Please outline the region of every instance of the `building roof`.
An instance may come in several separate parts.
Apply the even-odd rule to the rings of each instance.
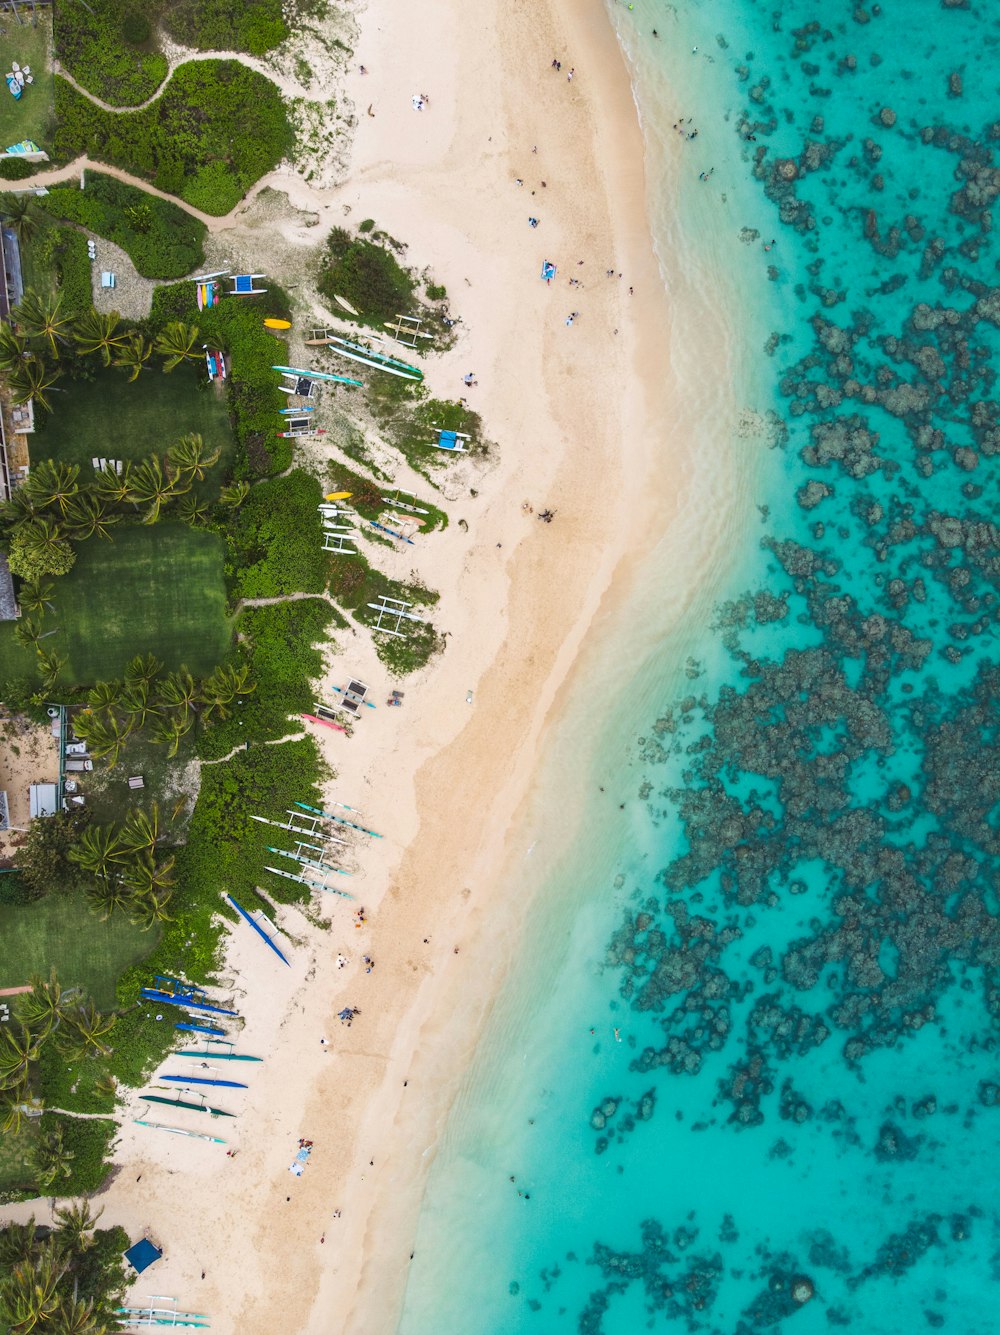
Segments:
[[[53,783],[31,784],[29,789],[30,803],[30,819],[55,815],[58,809],[58,800],[57,785]]]
[[[17,604],[14,592],[13,582],[6,556],[0,552],[0,621],[11,621],[17,618]]]

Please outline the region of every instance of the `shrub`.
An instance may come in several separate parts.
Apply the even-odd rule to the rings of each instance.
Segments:
[[[151,97],[167,76],[168,62],[160,51],[137,49],[149,40],[153,24],[158,20],[163,0],[88,0],[88,4],[62,3],[53,6],[54,45],[63,65],[81,85],[104,100],[116,106],[131,106]]]
[[[87,251],[86,239],[82,233],[69,228],[59,228],[54,251],[54,256],[59,287],[63,297],[63,308],[65,312],[76,315],[90,308],[92,304],[92,267]]]
[[[14,157],[0,161],[0,178],[11,180],[18,180],[25,179],[33,175],[36,169],[36,165]]]
[[[18,907],[27,905],[44,896],[45,890],[29,883],[16,871],[5,871],[0,874],[0,906],[5,905]]]
[[[232,5],[232,0],[179,0],[167,10],[164,22],[167,31],[180,42],[200,50],[217,49],[243,51],[259,57],[281,43],[289,34],[282,12],[282,0],[254,0],[253,4]]]
[[[312,711],[315,698],[313,682],[323,674],[323,645],[331,624],[347,625],[328,602],[318,598],[247,609],[239,617],[238,630],[241,644],[240,661],[248,666],[257,689],[245,699],[238,715],[215,724],[199,736],[198,748],[201,758],[217,758],[228,754],[249,736],[256,741],[274,740],[289,733],[289,716]]]
[[[389,250],[376,242],[354,237],[344,229],[336,227],[329,236],[318,282],[319,290],[333,303],[335,296],[343,297],[357,310],[363,323],[377,327],[400,313],[408,313],[413,306],[414,281],[408,272],[402,268]]]
[[[295,592],[321,592],[325,586],[328,557],[322,550],[318,506],[322,498],[321,488],[316,478],[301,468],[285,476],[255,485],[230,526],[228,536],[227,573],[234,582],[235,597],[272,597]]]
[[[291,145],[292,134],[280,92],[270,80],[234,61],[210,60],[180,65],[162,95],[148,107],[131,113],[107,113],[77,93],[66,81],[56,77],[56,153],[70,158],[82,153],[126,168],[205,212],[221,216],[233,209],[252,184],[277,164]]]
[[[37,202],[47,213],[62,220],[75,222],[126,250],[139,273],[145,277],[166,279],[182,277],[201,265],[204,259],[203,243],[207,230],[204,224],[177,206],[101,173],[90,173],[85,190],[67,186],[53,188]]]

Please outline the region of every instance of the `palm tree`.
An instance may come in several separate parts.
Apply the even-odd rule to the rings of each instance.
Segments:
[[[35,1251],[36,1242],[35,1238],[36,1224],[33,1215],[24,1224],[6,1223],[0,1231],[0,1266],[7,1267],[30,1259]]]
[[[132,332],[123,340],[114,357],[114,365],[131,372],[128,378],[130,383],[136,380],[152,354],[152,344],[139,333]]]
[[[158,803],[154,801],[148,815],[141,810],[131,811],[121,830],[121,839],[124,850],[130,855],[136,857],[146,854],[152,856],[161,836],[160,816]]]
[[[0,371],[9,373],[22,364],[27,354],[27,343],[24,337],[20,334],[10,324],[2,324],[0,328]]]
[[[108,466],[99,470],[94,484],[94,492],[102,498],[115,503],[123,503],[128,499],[131,488],[131,462],[125,460],[120,474],[115,468]]]
[[[92,307],[78,318],[73,335],[79,351],[83,356],[98,352],[105,367],[111,364],[112,354],[124,346],[126,339],[125,333],[119,331],[121,317],[118,311],[100,312]]]
[[[31,241],[37,232],[39,225],[38,215],[33,196],[29,194],[16,194],[6,190],[0,196],[0,213],[14,232],[20,245],[24,246]]]
[[[39,641],[42,637],[42,630],[40,622],[30,617],[20,619],[14,628],[14,636],[18,643],[27,648],[36,648]]]
[[[166,374],[187,359],[198,360],[202,354],[194,349],[199,336],[198,326],[186,324],[180,321],[172,321],[165,326],[155,338],[155,350],[166,358],[163,369]]]
[[[59,1226],[59,1234],[69,1243],[71,1252],[76,1254],[89,1250],[93,1243],[92,1231],[104,1211],[104,1206],[95,1214],[91,1213],[87,1199],[55,1209],[54,1214]]]
[[[122,863],[127,855],[119,833],[113,825],[91,825],[84,830],[77,843],[70,848],[68,854],[69,859],[89,874],[100,880],[108,879],[116,865]]]
[[[181,711],[182,718],[186,719],[195,708],[199,698],[199,688],[188,669],[183,665],[179,671],[170,673],[159,683],[159,701],[169,708]]]
[[[219,666],[213,672],[202,684],[202,697],[206,704],[206,719],[215,711],[224,719],[228,714],[228,707],[236,697],[252,693],[257,687],[249,681],[249,669],[245,667]]]
[[[76,1154],[64,1144],[62,1126],[59,1122],[52,1129],[42,1134],[35,1147],[34,1158],[39,1181],[47,1187],[59,1177],[68,1178],[72,1172],[71,1163]]]
[[[233,509],[238,508],[245,500],[249,493],[250,487],[246,481],[240,481],[221,488],[219,499],[222,504]]]
[[[144,655],[135,655],[126,665],[124,674],[125,684],[131,684],[137,682],[143,682],[150,685],[157,678],[162,669],[163,665],[151,652]]]
[[[182,488],[178,478],[170,478],[164,474],[159,457],[153,455],[133,471],[128,499],[135,505],[145,504],[149,507],[143,518],[143,523],[154,524],[159,517],[162,507],[170,501]]]
[[[28,1114],[27,1103],[30,1092],[26,1076],[18,1083],[10,1086],[0,1087],[0,1113],[2,1120],[0,1127],[5,1134],[16,1136],[20,1132]]]
[[[0,504],[0,515],[4,524],[9,527],[14,527],[19,523],[32,520],[38,516],[39,508],[36,501],[29,491],[26,491],[23,484],[15,488],[11,496]],[[0,326],[1,330],[7,326]]]
[[[43,1035],[24,1022],[6,1024],[0,1032],[0,1088],[11,1088],[22,1084],[33,1062],[37,1060]]]
[[[53,359],[58,357],[60,345],[68,344],[74,317],[62,311],[62,292],[51,295],[28,290],[12,313],[17,322],[23,327],[29,339],[47,342]]]
[[[149,683],[141,680],[127,683],[122,692],[119,707],[126,716],[130,723],[129,731],[141,731],[150,717],[157,717],[162,712]]]
[[[30,976],[31,991],[20,996],[15,1004],[16,1012],[20,1020],[38,1034],[40,1040],[45,1038],[61,1021],[66,1005],[64,994],[53,965],[47,981],[37,974]]]
[[[115,765],[128,734],[123,732],[117,719],[111,711],[104,717],[94,713],[78,715],[74,720],[74,730],[77,737],[87,742],[89,750],[94,757],[100,759],[107,758],[109,765]]]
[[[43,688],[47,691],[53,687],[59,675],[66,663],[66,658],[55,651],[46,651],[36,647],[36,658],[38,669],[42,677]]]
[[[18,597],[18,601],[22,610],[43,615],[45,611],[51,604],[54,591],[54,585],[51,581],[40,578],[24,581],[21,586]]]
[[[29,473],[23,486],[41,509],[57,507],[64,516],[70,503],[78,495],[80,466],[76,464],[56,463],[49,459],[42,459]]]
[[[65,1298],[55,1316],[50,1321],[47,1327],[47,1335],[108,1335],[108,1328],[95,1317],[92,1301],[84,1301],[72,1298]]]
[[[97,881],[86,889],[86,895],[94,912],[104,921],[111,917],[115,910],[126,907],[131,903],[132,893],[119,877],[113,877],[106,880]]]
[[[209,507],[206,501],[193,492],[189,492],[180,498],[175,510],[175,515],[185,523],[193,527],[198,526],[206,522],[209,516]]]
[[[143,930],[148,930],[158,923],[171,920],[167,909],[173,892],[168,889],[160,892],[138,895],[129,904],[129,920]]]
[[[99,680],[88,692],[88,703],[92,709],[110,713],[119,700],[122,687],[120,681],[112,681],[108,682]]]
[[[92,1047],[95,1053],[105,1056],[110,1055],[111,1049],[100,1041],[114,1026],[117,1018],[113,1015],[105,1015],[100,1013],[91,1001],[87,1000],[66,1014],[66,1019],[71,1029],[75,1042],[69,1040],[73,1050],[80,1055],[88,1053]]]
[[[168,744],[167,758],[171,759],[177,755],[181,739],[192,729],[195,720],[193,715],[174,713],[165,718],[158,719],[149,736],[150,741],[156,744]]]
[[[44,409],[51,410],[51,401],[46,392],[60,377],[61,373],[55,366],[50,367],[32,353],[8,373],[7,383],[12,393],[12,398],[15,405],[22,405],[33,399]]]
[[[34,1258],[16,1263],[0,1285],[0,1314],[9,1328],[10,1335],[29,1335],[37,1329],[42,1330],[57,1316],[61,1303],[59,1284],[67,1270],[67,1262],[50,1240],[39,1248]]]
[[[111,540],[110,528],[120,522],[121,516],[109,512],[109,501],[91,490],[75,498],[71,503],[66,514],[66,530],[74,539],[85,540],[95,535],[102,539]]]
[[[220,447],[211,451],[207,450],[202,437],[199,433],[187,433],[168,448],[166,459],[168,474],[186,476],[188,481],[196,478],[200,481],[204,480],[207,469],[217,463],[221,453]]]

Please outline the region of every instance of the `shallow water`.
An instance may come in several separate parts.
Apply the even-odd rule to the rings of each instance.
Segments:
[[[737,332],[723,365],[757,424],[744,439],[731,421],[735,559],[718,557],[703,595],[679,633],[639,667],[630,700],[591,758],[589,818],[569,853],[534,870],[545,880],[526,943],[456,1108],[429,1182],[400,1332],[572,1332],[823,1330],[845,1325],[876,1335],[933,1328],[973,1335],[994,1329],[990,1290],[1000,1267],[1000,1223],[993,1171],[1000,1137],[997,839],[997,477],[1000,407],[994,400],[1000,302],[991,210],[1000,188],[996,61],[1000,16],[985,6],[914,3],[862,7],[714,0],[676,6],[640,1],[611,9],[634,75],[652,156],[690,115],[681,183],[653,183],[652,217],[679,304],[701,287],[724,294]],[[583,724],[571,711],[541,786],[560,780]],[[676,347],[694,417],[715,407],[710,387]],[[771,413],[773,451],[748,468],[743,451],[763,452]]]

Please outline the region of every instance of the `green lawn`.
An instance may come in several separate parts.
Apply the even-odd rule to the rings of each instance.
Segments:
[[[40,1132],[40,1119],[25,1120],[18,1135],[8,1134],[0,1135],[0,1191],[25,1188],[33,1185],[35,1180],[35,1170],[32,1160],[32,1151]],[[0,1319],[0,1332],[6,1335],[9,1329]]]
[[[47,978],[53,965],[63,988],[81,986],[100,1009],[111,1009],[115,1003],[115,984],[121,972],[145,958],[158,942],[157,928],[144,933],[119,912],[103,923],[91,913],[83,897],[76,895],[51,895],[26,907],[0,906],[0,987],[24,985],[34,972]]]
[[[53,396],[54,410],[30,441],[32,462],[46,457],[81,465],[81,479],[92,478],[91,459],[102,457],[138,461],[155,452],[162,456],[173,441],[186,432],[200,432],[208,447],[222,449],[220,461],[196,489],[213,500],[232,462],[235,445],[229,423],[225,399],[208,386],[200,388],[194,366],[182,366],[166,375],[157,367],[142,373],[136,382],[130,384],[119,370],[102,370],[93,381],[62,380]]]
[[[22,97],[16,102],[4,81],[0,88],[0,151],[24,139],[33,139],[42,149],[51,148],[47,142],[53,123],[54,88],[51,68],[52,30],[51,12],[38,10],[37,25],[33,26],[28,11],[21,26],[11,14],[4,16],[5,36],[2,43],[4,67],[0,73],[6,74],[14,60],[22,67],[29,66],[35,81],[22,90]]]
[[[226,656],[231,642],[231,627],[226,614],[222,541],[218,536],[163,521],[155,527],[133,527],[117,530],[113,543],[94,539],[80,545],[74,569],[56,583],[54,604],[46,616],[45,629],[59,629],[43,646],[68,659],[54,695],[63,695],[65,686],[121,676],[126,661],[137,653],[153,652],[171,671],[185,663],[195,676],[205,675]],[[12,623],[0,626],[0,680],[35,678],[33,654],[15,642]]]

